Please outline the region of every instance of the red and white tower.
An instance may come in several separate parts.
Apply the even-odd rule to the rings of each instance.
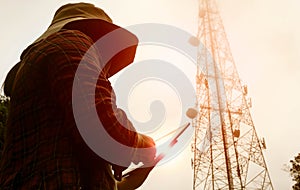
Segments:
[[[220,16],[216,4],[215,0],[199,0],[199,15],[197,41],[199,42],[198,47],[197,74],[196,80],[197,88],[197,108],[199,112],[198,117],[192,121],[195,128],[195,135],[192,147],[194,157],[192,160],[192,166],[194,171],[193,190],[224,189],[232,190],[241,189],[262,190],[273,189],[263,152],[265,146],[265,142],[259,139],[254,126],[250,113],[251,103],[247,97],[247,87],[242,85],[234,62]]]

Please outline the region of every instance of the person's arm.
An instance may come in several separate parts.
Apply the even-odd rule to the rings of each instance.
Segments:
[[[145,181],[152,170],[157,164],[164,156],[164,154],[161,154],[157,156],[148,167],[146,166],[142,166],[131,171],[123,175],[123,176],[122,180],[117,183],[118,190],[134,190],[140,187]]]
[[[153,165],[152,167],[140,168],[133,171],[130,176],[126,177],[123,177],[121,181],[117,183],[118,190],[134,190],[140,187],[144,182],[147,178],[149,174],[152,170],[154,167]]]
[[[87,52],[88,48],[92,45],[92,41],[84,35],[80,33],[77,33],[62,37],[66,40],[60,44],[53,44],[53,48],[57,48],[49,57],[49,62],[48,66],[49,74],[50,88],[58,103],[62,105],[62,108],[66,110],[66,114],[69,117],[73,117],[72,108],[72,90],[74,77],[80,62],[83,66],[81,71],[78,76],[81,81],[83,94],[78,98],[83,101],[88,100],[86,106],[82,108],[81,112],[90,111],[88,106],[95,106],[102,124],[109,135],[119,142],[130,147],[139,148],[154,147],[155,145],[151,138],[137,133],[124,112],[116,106],[115,97],[111,86],[108,80],[100,76],[101,66],[99,55],[96,49]],[[81,146],[84,144],[82,139],[79,135],[77,131],[73,131],[74,143]],[[155,151],[150,151],[148,156],[154,158]],[[94,92],[89,91],[85,92],[85,89],[94,89]],[[142,161],[143,157],[132,159]],[[134,156],[134,152],[132,152],[130,156]],[[89,126],[87,125],[87,130],[89,130]],[[84,148],[90,151],[88,147]],[[90,82],[92,81],[96,81],[96,83]],[[93,102],[88,101],[93,100]]]
[[[133,151],[140,148],[148,148],[155,147],[154,141],[148,136],[141,134],[137,133],[135,129],[130,121],[127,117],[125,112],[121,109],[116,106],[116,98],[113,90],[111,86],[109,81],[103,78],[99,78],[97,84],[95,98],[96,106],[98,113],[100,119],[106,130],[109,134],[115,140],[122,144],[132,148]],[[149,149],[148,153],[153,155],[140,155],[132,159],[135,163],[142,162],[153,161],[155,154],[155,152],[151,153],[151,150]],[[132,153],[134,155],[138,155],[133,152]]]

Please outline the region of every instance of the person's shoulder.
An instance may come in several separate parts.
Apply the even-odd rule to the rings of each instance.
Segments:
[[[85,34],[79,31],[75,30],[62,30],[52,34],[46,38],[36,42],[27,47],[21,54],[21,61],[38,62],[39,60],[52,59],[54,55],[54,57],[61,57],[67,60],[72,56],[82,57],[93,45],[93,42],[91,38]]]
[[[93,44],[93,40],[88,36],[82,32],[77,30],[62,30],[60,31],[55,33],[51,35],[44,40],[44,42],[49,44],[64,45],[69,45],[73,46],[80,45],[84,45],[88,47],[92,45]]]
[[[75,55],[75,53],[79,54],[83,54],[89,50],[94,43],[92,39],[84,33],[77,30],[62,30],[52,34],[46,38],[39,41],[33,44],[26,49],[22,54],[21,59],[23,59],[28,54],[32,55],[33,52],[36,57],[36,54],[41,55],[43,55],[43,57],[46,57],[50,55],[60,55],[62,54],[69,55],[70,53]]]

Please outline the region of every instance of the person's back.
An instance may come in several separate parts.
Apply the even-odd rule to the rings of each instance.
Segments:
[[[4,188],[14,189],[42,189],[45,187],[48,189],[78,189],[81,185],[80,167],[78,157],[76,152],[79,144],[75,142],[71,134],[77,134],[75,123],[72,117],[72,111],[67,103],[62,105],[58,100],[60,95],[65,91],[68,84],[58,84],[59,80],[51,77],[56,71],[52,71],[54,62],[59,68],[59,62],[52,57],[60,58],[60,54],[78,51],[83,55],[92,43],[89,38],[80,32],[74,31],[65,31],[51,36],[44,41],[33,46],[23,55],[19,71],[16,76],[14,86],[14,90],[11,97],[11,104],[7,129],[7,136],[5,140],[5,147],[1,164],[1,181]],[[104,168],[109,167],[108,164],[101,160],[95,155],[85,155],[82,153],[81,157],[89,157],[94,156],[98,163],[92,166],[98,171],[98,177],[94,176],[92,177],[98,180],[98,186],[108,183],[114,183],[112,177],[107,179]],[[70,47],[66,41],[76,39],[77,43]],[[71,65],[68,69],[75,68],[77,65]],[[81,57],[72,57],[75,59],[81,60]],[[100,182],[103,180],[112,180],[109,182]],[[103,186],[99,189],[109,189]],[[61,53],[61,49],[66,50]],[[85,175],[89,175],[87,170]],[[66,77],[75,77],[71,75]],[[81,54],[74,54],[77,56]],[[11,179],[7,178],[9,175]]]

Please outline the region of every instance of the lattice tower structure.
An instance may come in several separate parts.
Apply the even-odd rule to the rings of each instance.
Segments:
[[[251,102],[247,95],[247,87],[242,85],[233,58],[217,6],[215,0],[199,0],[199,13],[197,38],[191,40],[198,46],[196,86],[197,94],[197,101],[196,106],[199,114],[193,121],[193,125],[195,129],[194,141],[192,144],[192,149],[194,156],[192,160],[192,165],[194,173],[193,182],[193,189],[196,190],[225,190],[242,189],[257,190],[274,190],[263,154],[263,150],[265,147],[265,142],[258,137],[250,112]]]

